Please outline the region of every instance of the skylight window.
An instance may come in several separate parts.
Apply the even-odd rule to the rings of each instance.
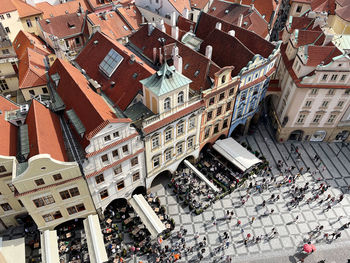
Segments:
[[[123,27],[127,32],[129,30],[127,26],[124,25]]]
[[[107,55],[100,64],[99,66],[100,70],[104,73],[109,77],[111,77],[115,70],[116,70],[123,60],[123,57],[113,49],[111,49]]]

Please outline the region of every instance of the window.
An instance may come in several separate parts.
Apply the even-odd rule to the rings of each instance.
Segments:
[[[343,75],[342,74],[340,82],[341,81],[345,81],[347,75]]]
[[[225,93],[224,92],[220,94],[219,97],[219,101],[223,100],[225,97]]]
[[[109,196],[108,191],[106,188],[104,191],[103,189],[100,193],[100,196],[101,200],[102,200],[108,197]]]
[[[10,203],[4,203],[2,204],[1,205],[1,206],[4,211],[8,211],[13,209],[12,208],[9,204]]]
[[[5,167],[6,166],[1,165],[0,168],[0,173],[5,172],[7,171]]]
[[[226,75],[223,75],[221,79],[221,82],[224,83],[225,83],[226,79]]]
[[[325,102],[324,100],[321,107],[327,107],[329,103],[330,102],[326,100]]]
[[[344,101],[339,101],[337,105],[337,107],[342,107],[344,103]]]
[[[336,81],[338,76],[337,74],[333,74],[331,77],[331,81]]]
[[[75,40],[76,45],[79,45],[80,43],[80,38],[78,37],[76,37]]]
[[[336,115],[332,114],[331,114],[327,122],[329,123],[333,123],[336,117]]]
[[[315,88],[311,90],[310,94],[312,95],[316,95],[318,91],[318,89],[315,89]]]
[[[221,106],[217,108],[217,113],[216,111],[217,114],[215,115],[220,116],[222,112],[222,106]]]
[[[57,219],[62,218],[62,215],[60,211],[57,211],[52,213],[46,214],[42,216],[45,221],[45,222],[49,222],[54,220]]]
[[[114,132],[113,135],[114,138],[119,137],[119,132],[117,131],[118,132]]]
[[[180,124],[178,124],[177,127],[177,136],[182,135],[184,132],[184,124],[182,123]]]
[[[95,179],[96,183],[98,184],[104,182],[104,175],[102,174],[100,174],[96,176]]]
[[[172,138],[172,129],[169,129],[165,131],[165,142],[167,142],[171,140]]]
[[[187,148],[192,148],[194,145],[194,138],[192,137],[190,137],[187,142]]]
[[[128,153],[128,145],[124,145],[122,148],[122,150],[124,154],[127,153]]]
[[[240,100],[243,101],[246,99],[246,92],[245,92],[241,94],[241,96]]]
[[[328,95],[334,95],[335,91],[334,89],[329,89],[328,91]]]
[[[45,183],[43,179],[38,179],[33,182],[35,182],[37,186],[44,185]]]
[[[323,74],[322,79],[322,81],[326,81],[328,77],[328,74]]]
[[[178,104],[180,104],[184,103],[184,93],[182,90],[178,95]]]
[[[300,6],[297,6],[296,13],[300,13],[302,9],[302,6],[298,5]]]
[[[166,162],[171,160],[172,151],[171,150],[167,150],[165,153],[165,160]]]
[[[207,121],[210,121],[212,118],[212,111],[211,111],[207,113]]]
[[[10,13],[8,13],[6,14],[7,18],[11,18],[11,17]]]
[[[313,123],[319,123],[320,119],[321,119],[321,115],[320,114],[316,114],[313,120]]]
[[[66,200],[66,199],[80,195],[79,189],[76,187],[72,188],[68,190],[66,190],[59,192],[59,193],[62,199],[62,200]]]
[[[102,162],[105,163],[109,161],[108,158],[107,154],[103,155],[101,157]]]
[[[26,19],[27,26],[30,28],[32,27],[32,23],[30,19]]]
[[[209,105],[213,105],[215,103],[215,99],[213,96],[211,99],[210,97],[209,104]]]
[[[205,131],[205,133],[204,138],[207,139],[209,137],[210,133],[210,128],[207,128]]]
[[[231,88],[229,91],[229,96],[232,96],[234,93],[234,88]]]
[[[297,123],[303,123],[305,119],[306,115],[304,114],[300,114],[297,120]]]
[[[3,90],[8,90],[9,89],[8,86],[6,82],[6,80],[0,79],[0,88]]]
[[[131,159],[131,166],[134,166],[138,164],[138,157],[137,156]]]
[[[169,97],[165,99],[164,102],[164,110],[169,110],[171,106],[170,102],[170,98]]]
[[[117,183],[117,188],[118,190],[122,190],[125,186],[124,181],[121,181]]]
[[[140,173],[139,172],[135,172],[137,173],[133,174],[133,182],[134,182],[140,179]]]
[[[4,15],[0,15],[0,19],[2,20],[6,19],[4,17]]]
[[[9,54],[10,54],[10,53],[9,49],[3,49],[2,52],[4,55]]]
[[[33,90],[29,90],[29,93],[31,96],[35,96],[35,91]]]
[[[113,49],[111,49],[107,55],[100,64],[99,67],[99,69],[109,77],[111,77],[115,70],[116,70],[123,60],[123,57]]]
[[[349,95],[350,94],[350,90],[348,89],[349,90],[345,90],[344,94],[347,95]]]
[[[152,140],[152,149],[154,149],[158,147],[160,145],[159,140],[159,135],[157,135],[153,137]]]
[[[112,155],[114,159],[119,159],[119,153],[117,148],[116,150],[114,150],[112,151]]]
[[[8,33],[10,33],[10,31],[9,27],[5,27],[5,31]]]
[[[189,128],[188,129],[190,130],[194,128],[195,126],[195,117],[191,117],[189,120]]]
[[[214,126],[214,130],[213,133],[215,134],[219,132],[219,124],[217,124]]]
[[[53,216],[50,214],[46,214],[42,216],[45,222],[49,222],[54,220]]]
[[[225,119],[223,123],[222,129],[223,127],[223,129],[228,127],[228,119]]]
[[[306,107],[310,107],[312,103],[312,101],[308,100],[310,101],[306,101],[305,106]]]
[[[109,134],[108,136],[106,136],[104,137],[104,141],[107,142],[111,140],[111,138]]]
[[[48,205],[55,203],[55,201],[52,195],[49,195],[44,197],[38,198],[33,200],[33,202],[37,208]]]
[[[11,191],[11,192],[15,192],[16,189],[15,188],[13,184],[11,183],[9,183],[7,184],[9,188]]]
[[[117,165],[114,169],[114,174],[116,175],[122,173],[122,167],[120,163],[119,165]]]
[[[42,87],[42,91],[45,95],[46,94],[48,93],[48,89],[44,87],[43,89]]]
[[[180,142],[177,146],[177,154],[182,154],[183,152],[183,144],[181,143]]]
[[[55,175],[54,173],[53,178],[55,181],[63,179],[62,178],[62,177],[60,173],[56,174]]]
[[[18,200],[18,204],[19,203],[21,207],[25,207],[24,206],[21,200]]]
[[[153,167],[155,168],[159,166],[160,164],[160,157],[158,156],[156,157],[154,157],[153,160]]]
[[[65,43],[68,50],[70,48],[69,41],[67,40],[65,40]]]

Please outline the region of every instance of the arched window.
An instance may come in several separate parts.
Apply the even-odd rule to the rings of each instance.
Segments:
[[[170,100],[170,99],[168,96],[164,101],[164,110],[169,110],[170,108],[170,103],[171,105]]]
[[[178,95],[178,104],[180,104],[184,103],[184,93],[182,90]]]
[[[226,75],[223,75],[221,80],[223,84],[224,82],[225,84],[226,79]]]

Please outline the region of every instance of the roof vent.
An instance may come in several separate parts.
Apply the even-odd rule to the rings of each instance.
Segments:
[[[113,81],[110,82],[110,87],[111,89],[114,88],[116,83]]]
[[[216,9],[216,7],[214,7],[213,6],[212,11],[215,11]]]
[[[229,12],[229,10],[227,8],[225,11],[225,14],[228,14]]]
[[[131,54],[130,59],[133,63],[135,60],[136,59],[134,54]]]
[[[86,72],[82,67],[81,72],[83,75],[86,75]]]
[[[98,43],[98,40],[96,40],[92,43],[95,45],[99,44]]]
[[[21,105],[20,108],[20,113],[22,114],[26,114],[27,113],[29,109],[29,105],[27,104],[23,104],[25,105]]]
[[[49,21],[51,20],[47,19],[44,21],[48,24],[51,22]]]
[[[65,14],[69,14],[69,13],[66,9]]]

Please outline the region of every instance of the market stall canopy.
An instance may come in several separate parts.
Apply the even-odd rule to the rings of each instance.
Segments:
[[[140,218],[143,223],[149,231],[151,234],[151,238],[155,238],[165,230],[166,228],[154,211],[141,194],[137,195],[134,195],[132,199],[129,200],[129,202],[133,208]]]
[[[53,263],[60,262],[59,255],[57,238],[57,234],[56,230],[52,231],[48,230],[45,231],[40,234],[41,246],[42,262]]]
[[[197,169],[187,160],[184,161],[184,162],[186,166],[193,170],[196,175],[202,180],[211,188],[216,192],[219,192],[219,189],[212,183]]]
[[[93,263],[101,263],[106,262],[109,260],[108,259],[103,239],[102,231],[100,225],[99,220],[97,215],[89,215],[88,218],[83,221],[84,223],[84,228],[86,235],[88,247],[90,262]]]
[[[217,151],[229,161],[234,165],[240,169],[240,170],[245,171],[256,164],[261,162],[261,160],[259,159],[236,141],[232,138],[229,138],[221,140],[217,140],[213,146],[213,148]]]

